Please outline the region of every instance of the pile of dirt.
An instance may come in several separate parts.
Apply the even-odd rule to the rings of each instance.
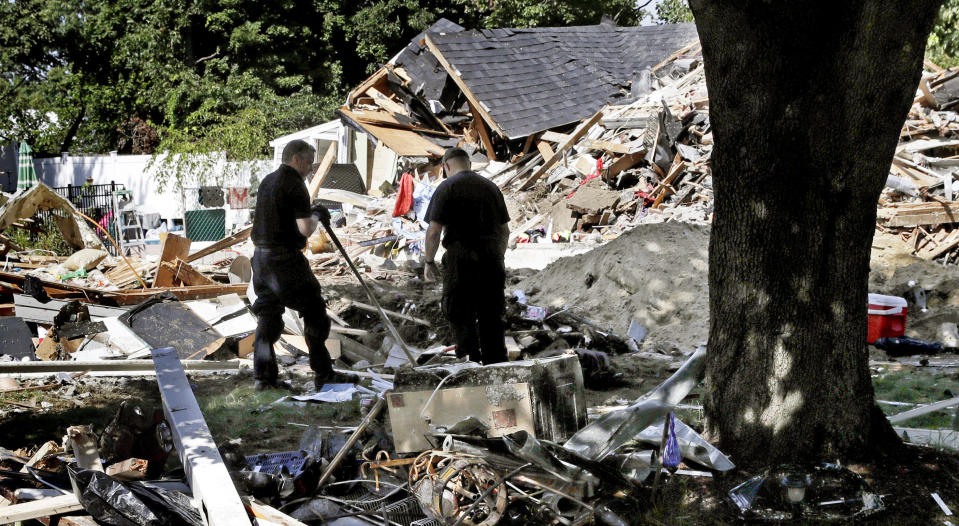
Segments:
[[[632,319],[650,330],[642,349],[685,352],[706,341],[708,334],[708,281],[707,277],[709,228],[684,223],[662,223],[639,226],[605,245],[583,254],[558,260],[539,273],[520,282],[517,287],[526,291],[534,304],[550,307],[552,311],[567,306],[581,316],[608,327],[618,334],[625,334]]]

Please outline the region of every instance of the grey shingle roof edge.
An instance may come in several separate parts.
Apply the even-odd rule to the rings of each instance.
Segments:
[[[625,27],[601,25],[587,26],[447,32],[430,32],[430,39],[489,113],[494,121],[510,139],[525,137],[534,133],[576,122],[591,115],[605,103],[617,97],[623,88],[627,87],[634,73],[655,65],[677,50],[697,39],[695,24]],[[522,64],[540,64],[545,67],[503,68],[504,60]],[[524,101],[542,101],[540,111],[532,115]],[[524,86],[537,85],[538,93],[527,93]],[[598,96],[600,100],[583,99],[584,95]],[[586,74],[573,74],[570,70],[579,70]],[[502,81],[488,82],[494,76]],[[564,111],[551,111],[554,106]]]

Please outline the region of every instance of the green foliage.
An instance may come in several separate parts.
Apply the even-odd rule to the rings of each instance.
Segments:
[[[49,217],[39,226],[42,232],[38,233],[21,228],[10,228],[6,232],[11,242],[24,251],[35,251],[62,256],[69,256],[75,251],[65,240],[57,223],[53,218]]]
[[[500,0],[494,1],[472,0],[459,0],[466,8],[466,12],[481,19],[478,27],[494,28],[507,27],[564,26],[598,24],[605,15],[615,20],[619,26],[637,25],[645,13],[631,0],[585,0],[576,2],[557,0],[546,0],[538,2],[526,0]]]
[[[927,56],[934,62],[943,67],[950,67],[959,65],[959,0],[946,0],[941,8],[935,25],[929,37],[927,45]]]
[[[661,0],[656,7],[656,15],[660,23],[672,23],[693,22],[693,15],[686,0]]]
[[[242,161],[268,157],[268,142],[275,137],[325,122],[349,90],[442,16],[469,28],[551,26],[597,24],[606,14],[622,25],[636,24],[643,14],[631,0],[496,0],[285,0],[277,3],[248,0],[194,0],[186,3],[173,0],[6,0],[0,7],[0,142],[27,140],[39,156],[68,151],[91,153],[154,153],[161,181],[174,180],[182,184],[183,173],[209,173],[221,160]]]

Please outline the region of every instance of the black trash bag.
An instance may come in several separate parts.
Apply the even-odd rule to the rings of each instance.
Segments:
[[[152,509],[174,514],[179,521],[167,522],[171,524],[193,526],[204,526],[204,521],[198,510],[194,507],[191,498],[182,492],[165,489],[150,482],[144,481],[135,481],[128,484],[129,489]]]
[[[78,499],[84,508],[98,523],[113,526],[202,526],[202,520],[185,495],[174,495],[179,492],[168,491],[146,483],[135,483],[125,484],[101,472],[83,469],[71,464],[67,467],[71,478],[81,492]]]
[[[876,348],[883,350],[891,357],[900,357],[921,354],[937,354],[943,352],[943,345],[939,342],[928,342],[912,338],[902,337],[884,337],[877,340],[874,344]]]

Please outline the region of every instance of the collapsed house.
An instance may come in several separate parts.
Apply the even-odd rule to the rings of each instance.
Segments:
[[[709,224],[712,206],[708,98],[694,25],[470,30],[441,19],[351,93],[337,115],[358,136],[351,138],[326,125],[290,137],[325,141],[309,193],[334,205],[333,221],[348,253],[337,254],[322,233],[309,240],[310,265],[325,285],[354,281],[350,270],[374,280],[368,304],[353,298],[333,298],[329,304],[333,325],[328,347],[338,367],[363,372],[369,381],[355,388],[334,387],[281,403],[369,401],[367,416],[349,431],[308,429],[298,450],[243,456],[214,443],[185,373],[235,370],[249,362],[256,323],[251,311],[249,226],[199,250],[186,236],[166,235],[158,258],[100,257],[72,263],[86,273],[72,276],[66,258],[11,252],[14,260],[0,272],[17,355],[0,366],[0,374],[154,371],[164,408],[150,410],[131,403],[120,410],[111,429],[139,437],[169,436],[139,455],[93,437],[90,428],[69,428],[63,441],[3,454],[0,462],[29,474],[14,482],[0,477],[0,490],[15,505],[0,509],[3,520],[24,520],[82,511],[62,524],[83,524],[119,515],[134,522],[165,524],[248,524],[252,521],[298,524],[350,519],[379,524],[495,524],[503,520],[568,524],[625,524],[670,477],[708,477],[734,468],[730,460],[672,413],[701,378],[705,350],[692,351],[669,379],[624,407],[587,410],[583,389],[608,384],[617,376],[608,355],[636,352],[647,330],[635,323],[618,332],[573,309],[554,311],[530,303],[522,290],[512,291],[507,314],[509,363],[487,367],[457,363],[439,324],[439,294],[403,290],[420,266],[425,208],[440,177],[437,161],[446,148],[459,144],[469,150],[475,166],[503,190],[510,208],[513,246],[597,245],[643,223],[672,220]],[[931,71],[903,132],[905,137],[940,132],[946,140],[903,143],[892,172],[879,228],[901,228],[905,239],[920,235],[944,257],[955,249],[938,191],[952,192],[950,160],[930,155],[958,146],[949,138],[959,126],[947,95],[953,72]],[[883,509],[881,499],[855,480],[851,485],[832,484],[820,497],[845,503],[839,518],[861,517]],[[289,311],[275,353],[291,366],[308,367],[300,320]],[[779,505],[759,491],[770,474],[731,491],[731,499],[742,512]],[[158,486],[142,480],[158,475],[174,451],[185,471],[184,484]],[[66,390],[76,376],[3,388]],[[889,222],[888,216],[934,218],[940,231]],[[29,492],[55,473],[54,494]],[[38,346],[31,341],[34,325],[47,330]],[[903,199],[934,210],[909,213]],[[379,421],[388,419],[392,433],[384,439]],[[405,179],[412,188],[401,201]]]

